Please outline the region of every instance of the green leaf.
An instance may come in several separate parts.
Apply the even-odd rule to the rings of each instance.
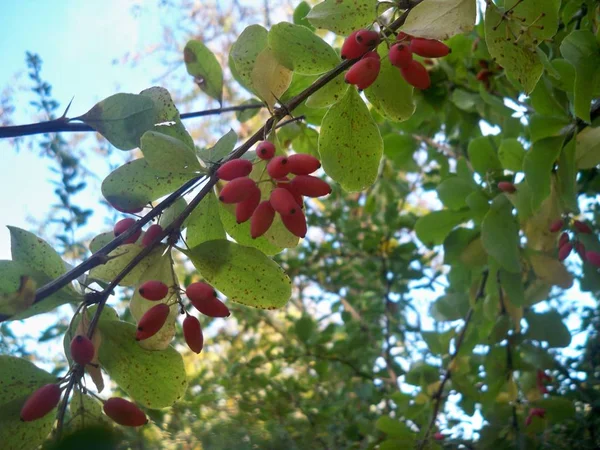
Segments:
[[[491,206],[482,223],[482,243],[487,253],[493,258],[507,271],[513,273],[520,273],[521,269],[520,262],[519,233],[519,227],[515,219],[512,214],[512,206],[508,200],[503,194],[494,199]]]
[[[555,424],[574,419],[576,415],[575,403],[569,398],[565,398],[556,396],[552,396],[551,398],[546,398],[535,401],[532,406],[546,410],[545,418],[551,423]]]
[[[135,338],[136,328],[133,324],[115,320],[101,320],[98,327],[102,333],[102,344],[99,350],[99,359],[103,368],[115,383],[140,405],[153,409],[169,407],[182,398],[187,388],[187,380],[183,360],[180,354],[172,347],[159,351],[151,351],[141,348]]]
[[[186,243],[191,248],[195,247],[200,244],[207,241],[227,238],[220,218],[219,211],[219,203],[214,193],[211,190],[205,197],[199,205],[193,210],[188,219],[186,235]]]
[[[418,219],[415,226],[415,230],[418,238],[426,245],[430,247],[434,245],[440,245],[453,228],[467,220],[469,216],[468,212],[460,211],[443,210],[441,211],[435,211],[424,216]]]
[[[505,290],[511,304],[516,307],[520,307],[524,305],[525,299],[525,290],[523,285],[521,273],[509,272],[505,270],[500,270],[499,275],[500,281],[502,286]]]
[[[266,48],[257,55],[251,75],[252,86],[258,97],[262,99],[271,111],[278,100],[286,91],[290,85],[292,78],[292,71],[280,64],[271,48]]]
[[[351,33],[356,30],[371,24],[375,16],[375,9],[377,4],[377,0],[326,0],[313,7],[306,17],[313,26],[329,30],[341,35],[346,35]]]
[[[308,108],[323,108],[331,105],[339,101],[344,96],[350,86],[344,81],[344,74],[342,73],[336,77],[322,88],[308,98],[305,103]]]
[[[503,168],[514,172],[518,172],[522,171],[523,165],[523,159],[525,156],[525,151],[522,144],[516,139],[502,139],[498,152],[498,156]]]
[[[200,88],[208,95],[221,103],[222,101],[223,79],[223,72],[217,59],[213,53],[201,42],[197,40],[189,40],[184,49],[184,59],[187,71],[193,77]]]
[[[532,210],[535,211],[540,207],[542,203],[551,193],[551,177],[554,164],[558,158],[564,141],[564,137],[550,137],[536,142],[526,154],[524,161],[523,169],[525,173],[525,179],[531,190],[531,200]]]
[[[227,240],[215,240],[202,243],[187,252],[194,265],[206,280],[231,300],[252,307],[264,309],[275,309],[285,306],[291,295],[291,282],[280,266],[257,249],[243,246]]]
[[[198,155],[205,163],[215,163],[220,161],[232,152],[238,139],[237,135],[232,128],[227,133],[220,138],[212,148],[203,149],[198,151]]]
[[[449,209],[458,210],[467,207],[466,200],[467,196],[475,190],[473,183],[456,176],[451,176],[438,185],[436,189],[439,197],[443,204]]]
[[[468,145],[468,155],[474,170],[480,174],[485,175],[489,172],[502,171],[502,165],[498,157],[494,141],[492,136],[474,138]]]
[[[592,32],[588,30],[574,30],[561,41],[560,48],[562,56],[574,66],[576,70],[574,90],[574,110],[576,115],[583,120],[589,123],[591,122],[590,112],[592,99],[594,94],[594,87],[600,77],[600,47]]]
[[[469,298],[467,294],[461,293],[453,293],[442,296],[433,303],[431,304],[430,313],[435,321],[451,321],[463,319],[466,315],[469,309]]]
[[[384,155],[394,163],[395,167],[403,171],[412,172],[418,172],[420,169],[413,156],[420,144],[412,136],[404,134],[388,134],[383,138],[384,146]]]
[[[239,122],[242,123],[246,122],[256,116],[260,112],[260,108],[256,107],[257,108],[251,108],[241,111],[236,111],[236,116]],[[254,99],[250,99],[243,102],[239,105],[258,105],[263,106],[261,103]]]
[[[578,171],[576,157],[576,141],[572,138],[563,148],[559,158],[557,175],[559,194],[561,203],[565,211],[576,214],[579,213],[577,184],[576,180]]]
[[[406,383],[414,385],[428,385],[437,381],[439,381],[439,369],[431,365],[421,361],[417,361],[411,365],[409,371],[406,375]]]
[[[57,278],[66,272],[66,266],[62,259],[54,249],[46,242],[32,233],[17,227],[7,226],[11,236],[11,249],[12,257],[14,261],[23,265],[34,268],[51,278]]]
[[[381,68],[376,80],[370,87],[365,90],[365,95],[369,101],[375,108],[379,112],[385,117],[393,121],[401,122],[407,120],[414,114],[415,108],[415,104],[413,100],[413,94],[414,88],[405,81],[397,67],[392,66],[387,55],[387,48],[381,45],[378,51],[381,57]]]
[[[476,0],[455,0],[451,1],[443,0],[428,0],[419,4],[411,10],[404,24],[400,29],[410,35],[431,39],[444,40],[458,34],[465,33],[471,31],[475,25],[477,8],[476,5]]]
[[[72,417],[69,424],[69,429],[85,429],[91,427],[109,427],[111,420],[102,412],[102,408],[100,403],[89,395],[83,394],[79,391],[75,390],[72,398],[69,404],[69,408],[71,416]]]
[[[56,382],[57,378],[24,359],[6,355],[0,355],[0,440],[3,449],[18,450],[28,450],[36,448],[44,443],[55,422],[56,408],[44,417],[32,422],[21,422],[20,417],[20,411],[27,398],[37,389],[47,384]]]
[[[307,342],[313,337],[316,332],[316,324],[314,320],[309,316],[303,316],[295,322],[294,326],[294,330],[299,339],[303,342]]]
[[[122,150],[128,150],[138,147],[141,136],[147,131],[151,129],[155,123],[155,105],[151,99],[143,95],[121,93],[110,96],[98,103],[89,111],[76,119],[82,121],[93,128],[103,136],[113,145]]]
[[[140,147],[145,159],[151,168],[155,170],[185,173],[194,173],[203,172],[199,162],[195,155],[194,151],[179,140],[170,136],[153,131],[147,131],[141,138]]]
[[[323,118],[319,140],[319,152],[324,171],[345,190],[349,192],[360,191],[373,184],[376,180],[383,149],[383,142],[378,128],[365,104],[355,89],[349,89],[344,98],[332,106]]]
[[[572,287],[573,283],[573,276],[560,261],[553,257],[542,253],[533,253],[529,255],[529,259],[534,272],[539,279],[550,285],[556,285],[564,289],[568,289]]]
[[[298,25],[302,25],[312,30],[315,29],[311,25],[306,18],[307,14],[311,11],[311,6],[307,2],[303,1],[298,4],[294,10],[293,17],[293,22]]]
[[[382,416],[377,419],[375,426],[378,430],[386,433],[389,437],[399,439],[403,439],[414,440],[415,434],[407,425],[399,421],[388,416]]]
[[[529,311],[525,314],[525,318],[528,324],[527,338],[539,341],[546,341],[550,347],[558,347],[563,348],[568,346],[571,341],[571,335],[568,329],[563,322],[559,313],[554,310],[544,313],[536,313]]]
[[[118,247],[109,253],[109,261],[102,265],[92,268],[88,277],[108,282],[110,282],[145,248],[135,242],[134,244],[125,244]],[[131,286],[137,283],[140,277],[149,267],[157,262],[161,253],[165,251],[166,245],[159,245],[148,255],[139,262],[119,283],[120,286]]]
[[[582,169],[590,169],[596,167],[600,162],[600,126],[596,127],[587,127],[577,134],[576,139],[576,156],[577,168]]]
[[[263,27],[259,25],[252,25],[245,28],[231,48],[230,53],[230,59],[233,63],[236,72],[239,78],[238,80],[244,87],[252,92],[255,92],[253,87],[252,74],[258,55],[268,46],[268,31]]]
[[[170,225],[185,209],[188,206],[186,201],[183,197],[179,197],[176,201],[163,211],[159,219],[158,223],[163,229]],[[186,227],[187,223],[185,220],[182,227]]]
[[[433,354],[442,356],[448,353],[449,345],[450,341],[455,334],[454,329],[452,329],[444,333],[440,333],[431,331],[427,331],[421,332],[421,336],[426,343],[429,349]]]
[[[150,202],[154,201],[174,191],[187,181],[195,176],[195,174],[171,172],[153,169],[143,157],[127,163],[110,173],[104,180],[102,184],[102,192],[107,201],[120,209],[129,210],[145,206]]]
[[[288,69],[301,74],[311,75],[323,73],[335,67],[341,61],[332,47],[306,27],[299,25],[295,25],[288,22],[282,22],[271,27],[268,36],[268,43],[276,58],[282,65]]]
[[[565,128],[571,124],[568,118],[549,116],[543,116],[535,114],[529,119],[529,126],[531,142],[534,143],[542,139],[553,136],[560,136]]]

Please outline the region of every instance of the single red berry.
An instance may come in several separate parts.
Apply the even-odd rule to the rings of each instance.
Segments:
[[[217,292],[212,286],[207,283],[203,282],[195,282],[187,286],[186,291],[186,295],[192,303],[197,302],[201,302],[209,300],[217,297]]]
[[[302,208],[303,208],[304,204],[302,195],[295,191],[291,185],[292,184],[288,181],[284,182],[278,182],[276,187],[286,189],[293,195],[294,199],[298,205]]]
[[[572,243],[568,242],[559,248],[558,254],[558,258],[561,262],[565,260],[570,254],[573,248],[573,247]]]
[[[352,66],[345,75],[345,81],[350,84],[355,85],[360,89],[363,90],[372,85],[376,80],[380,71],[381,63],[379,59],[371,58],[365,58],[367,59],[362,59]]]
[[[477,73],[476,77],[478,81],[486,82],[489,78],[492,73],[492,72],[486,69],[482,69]]]
[[[600,267],[600,253],[596,252],[597,251],[588,250],[586,253],[586,261],[590,263],[595,266]]]
[[[168,292],[168,286],[164,282],[157,280],[150,280],[145,282],[139,287],[138,292],[144,299],[152,301],[156,301],[161,300],[167,296]]]
[[[309,197],[321,197],[330,194],[332,190],[328,183],[318,178],[308,175],[301,175],[294,177],[290,183],[291,188],[300,194]]]
[[[567,232],[563,232],[560,236],[558,244],[558,248],[560,248],[566,244],[570,240],[569,235]]]
[[[551,381],[552,379],[552,377],[546,374],[544,370],[538,369],[536,373],[536,379],[541,382]]]
[[[345,40],[342,46],[341,51],[341,59],[354,59],[362,57],[369,50],[369,46],[359,43],[356,39],[357,34],[362,30],[357,30],[350,34]]]
[[[557,219],[551,223],[549,227],[549,231],[552,233],[555,233],[559,231],[563,228],[564,224],[564,220],[561,219]]]
[[[369,52],[368,52],[361,58],[363,59],[372,58],[380,60],[381,58],[377,51],[371,51]]]
[[[319,160],[313,156],[308,154],[295,154],[288,157],[288,168],[290,173],[296,175],[308,175],[314,172],[320,168],[321,164]]]
[[[253,166],[251,161],[244,159],[235,159],[228,161],[221,166],[220,166],[216,173],[219,178],[226,181],[230,181],[239,178],[248,176],[251,173]]]
[[[248,198],[241,202],[237,203],[236,208],[236,220],[238,224],[245,222],[250,219],[254,211],[260,202],[261,198],[261,192],[259,188],[255,186],[255,188]]]
[[[439,41],[431,39],[419,38],[413,38],[410,42],[410,47],[413,53],[426,58],[436,58],[445,56],[449,54],[451,50],[447,45]]]
[[[205,283],[199,282],[189,285],[186,290],[186,294],[194,307],[203,314],[209,317],[226,317],[230,315],[230,312],[226,305],[218,299],[216,295],[216,291],[209,285]]]
[[[397,35],[397,41],[408,41],[412,39],[412,36],[409,35],[401,31]]]
[[[226,184],[219,193],[219,199],[221,202],[229,204],[242,202],[249,197],[256,187],[256,182],[248,177],[241,177],[233,180]]]
[[[194,352],[198,354],[202,351],[204,340],[200,322],[195,316],[187,315],[183,322],[183,331],[185,340],[189,348]]]
[[[288,164],[288,158],[283,156],[275,156],[267,165],[267,171],[270,176],[275,179],[282,178],[287,176],[289,172]]]
[[[591,234],[592,230],[590,226],[586,223],[578,220],[575,220],[573,224],[574,228],[580,233],[585,234]]]
[[[262,201],[258,206],[254,212],[251,218],[251,237],[255,239],[265,234],[272,224],[275,216],[275,211],[271,205],[270,201]]]
[[[85,366],[93,360],[95,354],[95,350],[94,346],[92,342],[87,336],[81,335],[76,335],[72,340],[70,344],[70,351],[73,361],[81,366]]]
[[[507,193],[513,193],[517,191],[516,187],[513,183],[505,181],[500,181],[497,186],[500,191]]]
[[[126,218],[121,220],[116,223],[113,230],[115,237],[117,237],[127,231],[130,227],[135,226],[136,220],[132,218]],[[135,243],[141,235],[141,230],[137,230],[133,235],[126,239],[123,243],[128,244]]]
[[[146,415],[133,403],[122,398],[113,397],[104,402],[103,409],[106,415],[119,424],[123,426],[128,426],[135,427],[145,425],[148,421]]]
[[[276,148],[274,144],[268,141],[263,141],[259,143],[256,149],[256,153],[259,158],[265,160],[269,160],[275,156]]]
[[[142,238],[142,239],[141,243],[143,247],[145,247],[149,245],[164,231],[162,227],[163,226],[161,226],[157,224],[152,224],[147,230]]]
[[[445,435],[444,434],[440,432],[436,432],[434,435],[434,439],[440,441],[445,439]]]
[[[276,188],[271,192],[269,200],[273,209],[282,215],[291,215],[295,213],[300,210],[300,206],[296,202],[293,196],[289,190],[282,188]]]
[[[532,408],[529,412],[528,416],[526,418],[525,423],[527,427],[531,424],[533,417],[539,417],[543,419],[545,416],[545,409],[539,408]]]
[[[370,30],[361,29],[356,33],[355,38],[358,43],[370,47],[377,45],[380,41],[380,36],[378,32]]]
[[[300,209],[295,214],[291,215],[282,215],[280,216],[285,227],[294,235],[301,238],[305,238],[307,231],[307,225],[306,218],[304,214]]]
[[[404,79],[411,85],[419,89],[424,90],[429,88],[431,84],[430,78],[426,68],[422,64],[415,60],[414,60],[406,67],[399,68]]]
[[[389,51],[388,57],[392,65],[401,68],[408,67],[413,59],[412,52],[409,47],[409,46],[402,43],[399,43],[392,46]]]
[[[586,261],[586,250],[585,245],[580,241],[576,241],[574,245],[575,249],[582,260],[582,261]]]
[[[156,334],[164,325],[170,313],[170,309],[168,305],[164,303],[161,303],[148,310],[141,318],[137,327],[136,340],[144,340],[149,338]]]
[[[51,412],[59,403],[61,395],[61,390],[58,384],[47,384],[34,391],[27,399],[21,409],[20,414],[21,421],[27,422],[39,419]]]

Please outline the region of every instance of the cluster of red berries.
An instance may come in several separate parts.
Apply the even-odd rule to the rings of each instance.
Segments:
[[[157,224],[153,224],[145,231],[140,244],[144,247],[149,245],[163,232],[163,228]],[[118,221],[115,225],[113,229],[114,236],[117,237],[127,231],[130,227],[135,226],[136,220],[132,218],[126,218]],[[123,242],[123,244],[131,244],[137,242],[142,233],[142,229],[138,230]]]
[[[331,188],[325,181],[310,175],[321,167],[319,159],[307,154],[296,154],[289,156],[275,156],[276,148],[270,141],[263,141],[257,146],[256,153],[260,162],[266,162],[266,170],[271,179],[265,182],[271,182],[275,188],[271,191],[269,199],[261,202],[261,191],[256,181],[249,177],[253,167],[253,162],[243,159],[229,160],[215,172],[220,179],[228,182],[219,193],[219,201],[228,204],[236,204],[236,218],[238,224],[250,220],[251,235],[254,240],[266,233],[273,223],[275,212],[279,214],[285,227],[297,237],[305,237],[307,230],[306,218],[303,212],[303,197],[321,197],[331,193]],[[294,175],[290,180],[289,175]]]
[[[414,54],[427,58],[439,58],[447,55],[452,51],[447,45],[437,40],[414,37],[400,31],[396,38],[396,42],[389,48],[388,57],[392,65],[398,68],[406,82],[419,89],[426,89],[430,87],[431,81],[427,70],[423,64],[413,58]],[[343,59],[362,58],[350,68],[345,76],[345,81],[350,84],[355,85],[361,90],[368,88],[375,82],[379,74],[381,66],[380,55],[372,49],[380,43],[380,35],[375,31],[362,29],[354,32],[347,37],[342,46],[341,55]]]
[[[63,390],[59,383],[44,385],[32,393],[27,399],[21,409],[20,414],[21,420],[25,422],[35,421],[45,416],[49,413],[57,406],[60,401]],[[136,427],[146,424],[148,420],[144,412],[133,403],[122,398],[113,397],[103,402],[103,409],[106,415],[120,425]]]
[[[218,299],[216,290],[205,282],[194,282],[187,286],[185,292],[192,305],[201,313],[209,317],[226,317],[230,315],[230,311],[224,303]],[[139,321],[136,334],[136,341],[145,340],[155,335],[164,325],[170,313],[170,303],[161,303],[147,310]],[[203,347],[204,339],[199,320],[185,311],[186,317],[183,322],[183,331],[185,340],[189,348],[196,353],[200,353]],[[145,299],[151,301],[160,301],[167,297],[170,288],[163,282],[156,280],[149,280],[142,284],[138,289],[139,294]]]
[[[571,253],[574,248],[583,262],[588,262],[595,266],[600,266],[600,253],[591,250],[587,251],[584,244],[580,241],[578,236],[581,234],[591,234],[593,229],[586,223],[575,219],[572,223],[574,235],[572,239],[568,231],[568,230],[561,233],[558,243],[558,257],[559,261],[564,261]],[[561,219],[558,219],[549,225],[549,231],[553,233],[557,233],[565,227],[565,220]]]

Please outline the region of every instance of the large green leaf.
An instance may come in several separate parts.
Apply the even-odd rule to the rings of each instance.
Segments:
[[[476,4],[476,0],[428,0],[422,2],[412,9],[405,22],[400,30],[410,35],[427,38],[441,40],[447,39],[457,34],[464,33],[472,30],[475,25],[476,15],[477,9]]]
[[[188,247],[192,248],[204,242],[219,239],[225,239],[226,235],[219,213],[219,203],[213,192],[209,192],[205,197],[200,204],[192,212],[189,217],[187,222],[186,241]]]
[[[523,169],[525,173],[525,179],[531,190],[531,204],[534,212],[540,207],[542,203],[551,193],[551,181],[552,169],[555,163],[558,158],[564,141],[564,137],[551,137],[537,141],[525,155]]]
[[[141,138],[140,147],[146,161],[151,168],[155,170],[188,173],[197,173],[203,170],[193,150],[181,141],[168,135],[152,131],[147,131]]]
[[[440,211],[435,211],[424,216],[418,219],[415,226],[415,230],[418,238],[427,246],[440,245],[453,228],[468,219],[470,213],[463,211],[459,211],[444,210]]]
[[[144,206],[153,201],[176,190],[180,186],[196,175],[189,173],[179,173],[153,169],[143,157],[127,163],[115,170],[106,177],[102,184],[102,193],[109,203],[121,209],[130,210]]]
[[[314,27],[327,29],[341,35],[349,34],[356,30],[366,26],[373,22],[377,0],[326,0],[313,7],[306,17]]]
[[[525,318],[528,324],[527,337],[534,340],[547,342],[550,347],[567,347],[571,341],[571,335],[568,329],[563,322],[559,312],[553,310],[543,313],[539,313],[529,312],[525,314]]]
[[[205,163],[215,163],[226,157],[234,148],[238,138],[234,130],[231,129],[217,141],[213,147],[199,150],[198,155]]]
[[[8,450],[29,450],[37,448],[45,441],[55,421],[56,409],[42,418],[32,422],[21,422],[20,417],[20,410],[29,395],[41,386],[58,381],[55,377],[24,359],[6,355],[0,355],[0,440],[2,448]]]
[[[46,242],[32,233],[28,231],[12,226],[8,226],[11,237],[11,249],[12,257],[14,261],[33,268],[51,278],[56,278],[66,272],[66,266],[62,259],[54,249]]]
[[[475,171],[484,176],[489,172],[502,171],[502,165],[498,156],[493,138],[492,136],[474,138],[468,145],[468,151],[469,159]]]
[[[590,169],[596,167],[600,162],[600,126],[595,127],[587,127],[576,135],[576,158],[577,168],[582,169]]]
[[[503,195],[499,195],[494,200],[482,223],[482,241],[485,251],[492,257],[508,272],[519,273],[521,269],[520,262],[519,233],[519,227],[515,219],[512,214],[512,206],[508,199]]]
[[[205,279],[233,301],[249,306],[264,309],[275,309],[285,306],[291,295],[291,282],[280,266],[257,249],[243,246],[227,240],[216,240],[206,242],[190,250],[188,254],[194,265]]]
[[[525,155],[525,151],[522,144],[516,139],[502,139],[498,152],[498,156],[503,168],[514,172],[518,172],[522,171],[523,165],[523,159]]]
[[[319,151],[323,168],[328,175],[342,186],[346,191],[353,192],[362,190],[374,183],[376,179],[383,150],[383,142],[378,128],[365,104],[355,89],[349,89],[343,99],[331,107],[323,119],[319,141]]]
[[[257,55],[251,75],[252,86],[258,97],[262,99],[271,110],[286,91],[290,85],[292,78],[293,72],[280,64],[273,51],[267,47]]]
[[[271,27],[268,36],[268,43],[278,61],[285,67],[292,71],[307,75],[318,74],[325,72],[335,67],[341,61],[332,47],[306,27],[285,22],[282,22]]]
[[[98,327],[102,333],[102,344],[99,351],[99,358],[102,366],[117,385],[139,404],[152,409],[158,409],[171,406],[183,396],[187,387],[187,380],[183,360],[180,354],[172,347],[158,351],[153,351],[142,349],[135,339],[136,327],[132,324],[115,320],[101,320]]]
[[[184,49],[184,59],[188,73],[195,78],[196,84],[208,95],[221,103],[222,99],[223,81],[223,75],[222,70],[218,61],[214,54],[201,42],[197,40],[189,40]]]
[[[239,82],[247,89],[254,93],[252,78],[252,74],[258,55],[268,46],[268,31],[263,27],[259,25],[252,25],[245,28],[231,48],[230,53],[230,59],[233,63],[237,76]]]

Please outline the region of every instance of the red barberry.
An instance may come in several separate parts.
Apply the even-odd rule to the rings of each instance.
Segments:
[[[392,65],[401,68],[408,67],[413,59],[412,55],[412,51],[410,50],[409,46],[402,43],[399,43],[392,46],[389,51],[388,57]]]
[[[550,224],[549,229],[550,232],[555,233],[559,231],[563,228],[564,224],[564,220],[562,219],[557,219]]]
[[[147,230],[142,238],[141,244],[145,247],[151,244],[163,231],[163,227],[157,224],[152,224]]]
[[[413,37],[401,31],[397,34],[396,40],[397,38],[397,41],[409,41]]]
[[[299,206],[296,202],[293,196],[289,190],[282,188],[276,188],[271,192],[269,200],[273,209],[277,212],[282,215],[291,215],[295,213],[300,210]]]
[[[217,297],[216,291],[209,284],[201,282],[197,282],[190,285],[186,288],[186,294],[194,307],[203,314],[210,317],[226,317],[230,315],[229,309]]]
[[[61,390],[58,384],[47,384],[34,391],[27,399],[21,409],[20,414],[21,421],[27,422],[36,420],[42,418],[54,409],[59,403],[61,395]]]
[[[477,73],[476,78],[479,81],[485,82],[488,81],[489,78],[492,73],[492,72],[486,69],[482,69]]]
[[[95,354],[95,350],[94,346],[92,342],[87,336],[81,335],[76,335],[72,340],[70,344],[70,350],[71,356],[74,362],[82,366],[85,366],[93,360]]]
[[[585,234],[591,234],[592,230],[590,226],[587,223],[577,220],[576,219],[573,223],[574,228],[580,233]]]
[[[275,211],[271,205],[270,201],[264,201],[258,205],[251,218],[251,237],[255,239],[265,234],[272,224],[275,216]]]
[[[146,415],[133,403],[122,398],[113,397],[105,401],[103,407],[105,414],[118,424],[124,426],[128,426],[135,427],[145,425],[148,421]]]
[[[371,58],[365,58],[367,59],[362,59],[352,66],[345,75],[345,81],[350,84],[355,85],[362,90],[366,89],[374,83],[380,71],[381,63],[379,59]]]
[[[380,60],[381,58],[379,54],[375,51],[369,51],[371,52],[367,52],[362,58],[363,59],[372,58]]]
[[[219,200],[224,203],[228,204],[241,202],[248,198],[256,188],[256,182],[248,177],[240,177],[232,180],[223,187],[219,194]]]
[[[289,172],[288,163],[288,158],[283,156],[276,156],[268,163],[267,167],[267,171],[270,176],[275,179],[283,178],[287,176]]]
[[[161,300],[167,296],[168,292],[168,286],[164,282],[157,280],[150,280],[145,282],[139,287],[138,292],[144,299],[152,301],[156,301]]]
[[[589,250],[586,253],[586,261],[590,263],[595,266],[600,267],[600,253],[595,251]]]
[[[254,211],[260,202],[261,198],[261,192],[259,188],[255,186],[255,188],[248,198],[241,202],[236,205],[236,220],[238,224],[245,222],[250,219]]]
[[[200,322],[195,316],[187,315],[183,322],[183,331],[185,340],[189,348],[194,352],[198,354],[202,351],[203,345],[204,340]]]
[[[319,197],[327,195],[331,193],[331,188],[327,182],[313,176],[307,175],[301,175],[293,178],[290,184],[291,188],[300,194],[309,197]]]
[[[113,230],[115,237],[117,237],[127,231],[130,227],[135,226],[136,220],[132,218],[126,218],[121,220],[116,223]],[[135,243],[141,234],[141,230],[137,230],[135,233],[124,241],[122,243],[127,244]]]
[[[192,303],[197,302],[202,302],[213,298],[217,298],[217,293],[215,289],[209,284],[204,282],[194,282],[187,286],[186,291],[186,295]]]
[[[276,148],[274,144],[268,141],[263,141],[259,143],[256,149],[256,153],[259,158],[265,160],[269,160],[275,156]]]
[[[559,237],[558,248],[560,248],[568,242],[569,242],[570,238],[568,233],[567,232],[563,232]]]
[[[164,325],[170,313],[170,309],[168,305],[164,303],[162,303],[153,307],[144,313],[139,322],[137,327],[136,338],[137,341],[148,339],[157,333]]]
[[[302,208],[303,208],[303,199],[302,195],[295,191],[288,180],[284,181],[286,182],[278,182],[276,187],[280,188],[287,189],[293,196],[297,204]]]
[[[446,439],[444,434],[440,432],[436,432],[434,435],[434,439],[438,441]]]
[[[568,242],[559,248],[558,254],[558,258],[561,262],[565,260],[570,254],[573,248],[573,247],[572,243]]]
[[[545,409],[539,408],[532,408],[529,412],[529,413],[525,420],[525,425],[528,426],[531,424],[533,417],[537,416],[543,419],[545,416]]]
[[[306,218],[304,214],[300,209],[295,214],[291,215],[281,215],[282,222],[289,232],[290,231],[293,235],[302,238],[306,237],[307,230],[307,225]]]
[[[226,181],[230,181],[239,178],[248,176],[252,170],[252,162],[248,160],[244,159],[235,159],[228,161],[221,166],[220,166],[216,173],[219,178]]]
[[[296,175],[308,175],[314,172],[320,168],[321,164],[319,160],[313,156],[308,154],[295,154],[288,157],[288,168],[290,173]]]
[[[380,36],[378,32],[370,30],[361,29],[356,33],[355,38],[358,43],[362,45],[366,45],[367,47],[371,47],[377,45],[380,41]]]
[[[513,183],[505,181],[500,181],[497,186],[500,191],[507,193],[513,193],[517,191],[516,187]]]
[[[422,64],[415,60],[414,60],[406,67],[399,68],[404,79],[411,85],[419,89],[424,90],[429,88],[431,84],[430,78],[426,68]]]
[[[421,38],[413,38],[410,42],[410,48],[412,52],[420,56],[427,58],[436,58],[445,56],[449,54],[451,50],[447,45],[437,40]]]
[[[582,261],[586,261],[586,250],[585,246],[582,241],[577,241],[576,243],[575,241],[574,247],[576,251],[582,260]]]
[[[341,59],[355,59],[361,57],[369,50],[369,46],[359,43],[356,39],[357,34],[362,30],[357,30],[350,34],[345,40],[342,46],[341,51]]]

